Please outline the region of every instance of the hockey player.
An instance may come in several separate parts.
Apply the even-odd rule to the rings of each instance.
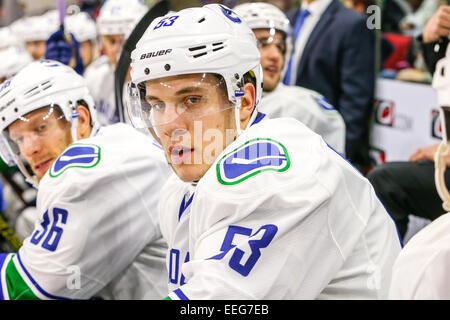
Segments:
[[[170,248],[166,261],[169,277],[170,299],[369,299],[386,298],[390,281],[392,263],[401,249],[393,222],[376,197],[370,183],[342,157],[327,146],[321,137],[294,118],[269,119],[257,110],[262,91],[262,76],[259,53],[253,32],[233,11],[222,5],[212,4],[199,8],[190,8],[155,19],[148,28],[132,53],[130,97],[127,109],[134,127],[145,127],[161,141],[166,157],[175,173],[163,188],[159,206],[162,233]]]
[[[32,62],[32,58],[27,51],[17,46],[12,46],[2,50],[0,50],[0,83],[4,82],[6,79],[11,77],[28,64]]]
[[[18,40],[23,41],[26,49],[35,61],[36,60],[43,58],[45,53],[46,45],[46,41],[54,32],[58,30],[58,26],[57,19],[55,19],[53,14],[48,13],[38,16],[33,16],[22,19],[14,29],[17,35]]]
[[[450,65],[450,47],[447,47],[446,57],[438,61],[433,78],[433,87],[437,92],[438,101],[440,108],[443,138],[435,154],[435,182],[438,193],[443,202],[443,209],[448,212],[442,215],[417,233],[409,240],[398,257],[393,267],[393,276],[389,294],[390,299],[446,300],[450,299],[450,262],[449,258],[450,250],[450,214],[450,195],[445,182],[445,172],[450,164],[450,146],[449,142],[450,134],[450,78],[448,72]]]
[[[93,19],[85,12],[80,12],[75,14],[68,16],[65,21],[68,31],[74,34],[75,38],[79,41],[80,45],[80,53],[83,63],[85,69],[90,65],[93,60],[97,58],[98,54],[98,49],[97,28],[95,23]]]
[[[1,156],[6,163],[18,166],[29,182],[38,187],[37,208],[39,219],[31,236],[26,239],[17,254],[0,254],[0,299],[62,299],[69,298],[86,299],[94,295],[114,299],[135,299],[148,298],[159,299],[167,293],[164,260],[167,249],[161,236],[156,210],[159,191],[169,172],[160,147],[145,135],[122,123],[106,127],[99,127],[93,102],[83,78],[70,67],[55,61],[41,60],[30,64],[0,87],[0,104]]]
[[[88,87],[95,101],[97,108],[99,122],[103,125],[114,123],[119,120],[116,114],[114,82],[114,73],[123,45],[136,24],[140,19],[148,10],[147,6],[138,0],[127,1],[117,0],[108,0],[101,8],[97,20],[98,32],[100,36],[100,40],[104,55],[93,62],[89,68],[85,71],[84,75],[88,83]]]
[[[234,10],[255,33],[259,50],[261,55],[261,63],[264,77],[262,98],[258,110],[272,118],[285,117],[294,117],[319,135],[338,152],[345,155],[345,123],[339,112],[321,95],[315,91],[297,86],[286,86],[280,81],[287,52],[287,45],[290,40],[287,36],[290,30],[289,21],[283,12],[272,4],[260,2],[237,5]]]

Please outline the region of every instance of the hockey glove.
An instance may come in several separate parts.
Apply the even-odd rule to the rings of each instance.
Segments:
[[[80,53],[80,45],[72,33],[66,34],[62,28],[61,28],[50,36],[46,43],[46,47],[45,58],[55,60],[70,66],[79,74],[82,75],[84,71],[84,67],[82,59]]]

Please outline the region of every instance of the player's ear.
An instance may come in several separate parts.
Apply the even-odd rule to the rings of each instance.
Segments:
[[[77,139],[82,139],[87,138],[90,136],[91,130],[91,122],[89,109],[82,105],[78,105],[77,107],[77,111],[80,115],[78,118],[77,135]]]
[[[255,89],[254,85],[251,83],[245,83],[244,86],[244,95],[242,98],[241,102],[240,115],[241,127],[245,128],[251,116],[255,106],[255,97],[256,99]]]

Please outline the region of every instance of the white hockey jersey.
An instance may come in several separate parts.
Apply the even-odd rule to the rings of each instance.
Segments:
[[[161,235],[156,208],[160,189],[169,176],[169,170],[161,147],[148,137],[122,122],[101,128],[96,136],[73,143],[58,157],[40,182],[37,200],[39,219],[31,236],[26,239],[17,254],[0,254],[0,299],[85,299],[97,295],[113,299],[160,299],[167,295],[165,259],[167,247]]]
[[[393,267],[392,280],[389,295],[389,299],[421,299],[434,300],[439,299],[446,300],[450,300],[450,276],[449,272],[450,268],[450,215],[446,213],[428,225],[411,238],[402,250]]]
[[[394,223],[377,198],[370,183],[342,157],[326,145],[321,137],[293,118],[263,119],[257,118],[253,125],[224,150],[196,186],[185,183],[173,174],[163,189],[159,206],[162,233],[170,248],[166,261],[168,267],[170,299],[370,299],[387,298],[393,263],[401,248]]]
[[[258,110],[266,114],[271,118],[292,117],[298,120],[304,124],[309,128],[320,135],[329,145],[345,156],[345,124],[343,119],[339,112],[320,94],[312,90],[296,86],[287,86],[280,82],[274,91],[267,93],[263,93],[263,97],[258,106]]]
[[[103,55],[91,63],[85,71],[83,75],[87,82],[87,85],[91,94],[94,99],[97,113],[98,121],[103,125],[112,124],[118,122],[118,118],[116,114],[115,103],[115,95],[114,72],[108,61],[107,57]]]

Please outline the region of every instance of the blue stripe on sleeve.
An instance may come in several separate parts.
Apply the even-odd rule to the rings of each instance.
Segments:
[[[70,300],[69,298],[61,297],[52,295],[43,290],[33,278],[30,274],[26,269],[22,262],[18,251],[17,256],[18,260],[22,269],[25,273],[34,286],[37,288],[40,293],[47,297],[51,299],[60,300]]]
[[[189,300],[189,298],[183,293],[181,289],[177,289],[173,291],[180,299],[181,300]]]

